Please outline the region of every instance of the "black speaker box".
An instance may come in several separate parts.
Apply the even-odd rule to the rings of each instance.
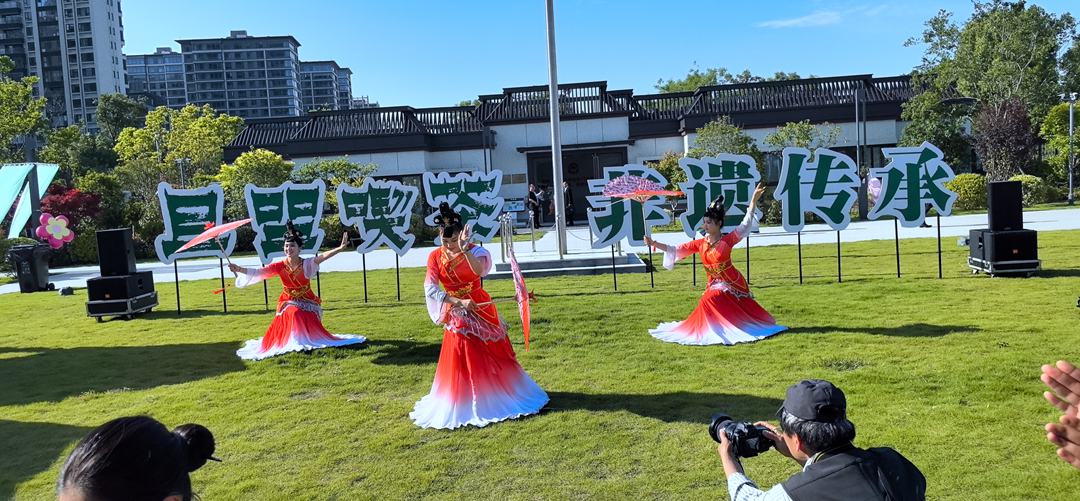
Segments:
[[[970,257],[993,263],[1016,261],[1038,261],[1038,255],[1037,232],[1033,230],[1002,231],[990,231],[983,229],[970,230],[969,239]]]
[[[117,276],[107,276],[92,278],[87,280],[88,297],[90,301],[98,301],[128,299],[138,297],[154,291],[153,273],[147,270],[129,275]]]
[[[1001,182],[992,182],[988,184],[988,222],[990,231],[1010,231],[1023,229],[1023,211],[1022,184],[1018,181],[1005,181]]]
[[[120,229],[98,230],[96,236],[100,274],[104,277],[130,275],[136,273],[136,264],[132,232],[131,228],[120,228]]]

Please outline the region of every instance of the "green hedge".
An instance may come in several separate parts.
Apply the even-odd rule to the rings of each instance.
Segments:
[[[954,179],[945,184],[948,189],[957,193],[958,197],[953,208],[955,210],[974,210],[985,209],[987,206],[987,184],[985,176],[977,174],[967,173],[962,174],[958,174]]]
[[[1029,207],[1050,201],[1053,194],[1051,188],[1042,178],[1031,175],[1017,175],[1009,178],[1009,181],[1019,181],[1022,183],[1023,197],[1023,203],[1024,207]]]

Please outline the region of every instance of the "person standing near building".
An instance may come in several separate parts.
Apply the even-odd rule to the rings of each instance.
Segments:
[[[534,184],[530,184],[528,189],[527,202],[527,207],[532,213],[532,222],[533,228],[538,228],[540,224],[540,208],[537,193],[538,190]]]
[[[563,181],[562,186],[565,209],[567,221],[567,225],[574,225],[575,211],[572,192],[567,181]]]
[[[548,210],[550,201],[546,186],[540,186],[537,195],[537,200],[539,205],[538,212],[539,213],[538,226],[546,222],[546,218],[544,216]]]

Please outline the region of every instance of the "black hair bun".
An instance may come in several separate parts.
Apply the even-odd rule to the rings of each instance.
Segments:
[[[722,224],[726,213],[723,194],[721,193],[712,201],[705,211],[704,216],[709,218]]]
[[[434,220],[437,225],[447,227],[445,226],[461,225],[461,218],[459,214],[455,213],[447,202],[442,202],[439,206],[439,213],[435,216]]]
[[[207,460],[218,460],[213,456],[216,445],[212,432],[204,426],[197,424],[186,424],[178,427],[172,432],[180,442],[186,458],[186,470],[191,473],[206,464]]]

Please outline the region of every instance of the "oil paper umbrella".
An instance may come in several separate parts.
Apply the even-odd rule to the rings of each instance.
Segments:
[[[511,248],[508,255],[510,262],[515,290],[515,298],[501,298],[479,304],[478,306],[500,302],[508,301],[512,299],[517,301],[520,316],[522,323],[526,351],[529,351],[531,310],[529,302],[536,300],[535,293],[528,291],[521,271],[512,248]]]
[[[626,174],[618,177],[608,182],[602,191],[602,195],[607,197],[633,200],[639,202],[644,230],[646,236],[651,236],[645,213],[644,202],[652,197],[661,196],[683,196],[682,191],[666,190],[657,182],[638,176]],[[649,250],[650,274],[650,282],[654,286],[652,271],[652,248],[650,245]]]
[[[220,240],[220,236],[236,229],[250,222],[250,219],[245,219],[220,225],[215,225],[211,222],[207,222],[204,231],[187,242],[174,252],[174,254],[181,252],[212,239],[216,241],[226,260],[230,265],[232,264]]]

